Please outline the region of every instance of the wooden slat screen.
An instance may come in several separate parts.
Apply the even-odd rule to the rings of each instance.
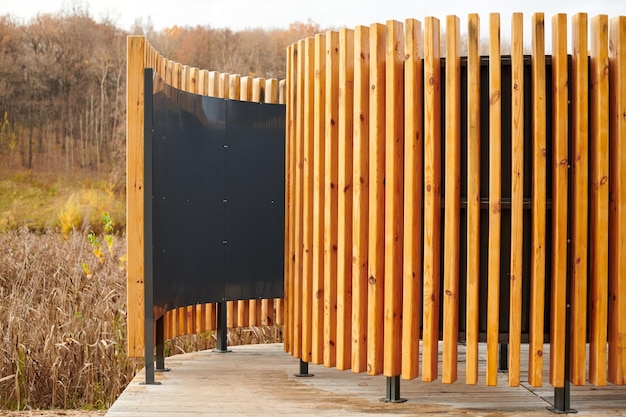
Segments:
[[[287,86],[289,192],[286,235],[291,261],[286,267],[285,350],[294,356],[341,369],[432,381],[440,376],[445,384],[457,380],[458,341],[466,341],[466,383],[497,385],[499,343],[509,343],[508,385],[519,385],[526,374],[530,385],[541,386],[544,363],[549,363],[551,386],[564,387],[569,358],[571,383],[604,385],[607,381],[624,385],[626,357],[626,188],[626,117],[626,18],[572,16],[568,56],[568,17],[562,13],[552,17],[552,34],[546,34],[542,12],[530,16],[530,33],[524,33],[524,15],[511,15],[511,52],[501,50],[500,14],[489,14],[488,55],[480,57],[480,17],[471,14],[467,20],[467,57],[461,57],[461,19],[448,15],[443,35],[438,19],[396,21],[317,35],[315,42],[325,38],[325,67],[303,58],[314,46],[314,38],[289,46]],[[479,342],[486,342],[486,373],[479,376]],[[312,358],[299,345],[323,333],[323,343],[314,343]],[[528,369],[522,368],[521,343],[530,343]],[[312,247],[317,268],[303,269],[303,263]],[[438,369],[440,339],[443,343],[442,369]],[[546,36],[551,36],[551,56],[546,56]],[[445,60],[440,57],[441,40],[445,34]],[[323,304],[323,320],[314,318]],[[550,354],[544,356],[544,344],[550,342]],[[315,113],[316,128],[306,119]],[[305,239],[314,228],[312,245]],[[531,53],[524,56],[525,41]],[[306,322],[311,307],[314,317]]]

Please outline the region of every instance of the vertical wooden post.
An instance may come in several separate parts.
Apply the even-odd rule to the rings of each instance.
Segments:
[[[498,361],[499,325],[500,282],[501,268],[500,262],[501,228],[501,180],[502,158],[501,151],[502,147],[501,126],[501,73],[500,40],[500,15],[493,12],[490,16],[489,55],[489,196],[489,230],[488,253],[488,289],[487,312],[487,345],[486,384],[494,387],[497,383]]]
[[[511,212],[510,282],[509,313],[509,333],[508,378],[509,386],[519,386],[521,338],[523,259],[523,229],[524,167],[524,67],[523,44],[523,14],[514,12],[512,19],[512,43],[511,64],[512,68],[511,87],[512,94],[511,103]]]
[[[303,99],[303,131],[304,155],[303,196],[303,261],[302,284],[302,354],[301,359],[306,362],[311,362],[312,338],[312,330],[311,326],[312,320],[312,304],[313,294],[312,290],[313,278],[312,274],[313,268],[313,225],[311,221],[313,217],[314,197],[314,131],[315,127],[314,112],[314,62],[315,42],[314,38],[309,38],[304,41],[304,64],[303,68],[304,76]]]
[[[368,337],[367,333],[368,315],[368,272],[369,180],[369,68],[370,62],[369,27],[359,26],[354,29],[355,45],[354,64],[355,68],[354,77],[354,115],[353,158],[354,166],[352,183],[354,188],[353,203],[353,229],[352,252],[353,256],[352,273],[352,354],[351,367],[354,372],[365,372],[367,365],[367,351]]]
[[[384,374],[388,377],[400,376],[401,370],[402,342],[402,291],[403,201],[404,123],[404,32],[402,22],[389,20],[386,25],[387,31],[385,81],[385,173],[384,188],[385,222],[384,229],[384,338]]]
[[[127,278],[127,351],[129,357],[143,357],[144,353],[144,243],[144,219],[143,215],[144,205],[144,168],[143,155],[144,139],[143,135],[144,123],[144,69],[146,42],[144,36],[129,36],[127,40],[127,120],[126,124],[127,146],[127,240],[128,267]]]
[[[423,351],[422,379],[426,382],[436,380],[438,373],[439,299],[440,277],[441,207],[441,126],[440,85],[441,81],[440,60],[440,21],[433,17],[427,17],[425,21],[424,40],[424,227],[423,306]]]
[[[608,380],[612,383],[622,385],[626,383],[626,116],[626,48],[626,16],[611,18],[609,32],[610,111],[609,119],[610,123],[610,196],[609,261],[609,328],[608,332],[609,348]]]
[[[337,361],[337,368],[341,370],[349,369],[351,362],[352,304],[352,216],[353,194],[353,114],[354,82],[354,34],[352,30],[342,29],[339,33],[339,99],[338,122],[338,230],[337,247],[337,335],[336,339]]]
[[[386,45],[386,27],[381,24],[371,24],[370,29],[370,98],[369,107],[370,111],[369,140],[369,243],[368,328],[368,374],[373,375],[381,374],[383,370],[384,346],[384,254],[384,216],[385,144],[385,67]]]
[[[553,99],[552,114],[553,125],[552,146],[553,157],[552,204],[552,285],[550,352],[550,383],[556,388],[562,388],[565,383],[566,306],[567,290],[567,259],[568,187],[568,171],[569,167],[568,148],[568,82],[567,41],[567,18],[565,14],[556,14],[552,20],[552,95]]]
[[[314,103],[314,188],[313,215],[310,220],[313,224],[313,280],[312,321],[312,361],[317,364],[323,363],[324,351],[324,294],[325,290],[324,279],[324,236],[325,212],[324,208],[325,188],[324,184],[325,172],[325,109],[326,101],[325,97],[326,89],[326,36],[318,33],[315,38],[315,71],[314,92],[315,96]]]
[[[460,184],[461,180],[460,163],[461,144],[460,129],[460,22],[457,16],[447,16],[446,24],[445,109],[445,179],[444,242],[444,266],[443,321],[443,364],[442,383],[453,383],[457,378],[458,330],[459,270],[460,244],[459,240],[460,230]]]
[[[607,374],[606,352],[607,336],[609,225],[609,82],[608,33],[608,16],[600,15],[591,19],[591,31],[590,54],[591,59],[590,122],[590,186],[591,201],[590,208],[590,255],[589,322],[589,382],[595,385],[605,385]]]
[[[589,98],[588,94],[589,82],[588,70],[589,66],[589,53],[587,45],[587,13],[580,13],[573,16],[572,21],[572,78],[571,83],[572,89],[571,100],[572,122],[571,143],[572,155],[571,161],[572,171],[572,178],[571,183],[572,191],[571,200],[572,204],[571,233],[571,258],[570,270],[571,316],[570,333],[571,353],[570,358],[571,366],[570,377],[573,384],[578,385],[585,384],[587,327],[587,265],[588,221],[588,184],[589,178],[588,155],[588,124]]]
[[[468,19],[467,96],[467,228],[467,273],[466,298],[467,302],[466,315],[466,383],[473,385],[477,383],[478,375],[478,362],[479,322],[480,302],[479,298],[480,290],[480,246],[481,242],[480,225],[480,205],[481,201],[480,188],[480,162],[481,144],[480,105],[480,55],[479,51],[480,33],[480,23],[478,14],[469,14]]]
[[[546,172],[547,166],[546,129],[546,74],[544,13],[535,13],[532,18],[532,59],[531,63],[532,79],[532,127],[533,131],[532,150],[532,229],[530,285],[531,290],[530,303],[529,350],[529,359],[528,382],[534,386],[542,386],[543,362],[544,323],[545,295],[546,255]]]
[[[337,188],[338,172],[338,93],[339,71],[338,64],[339,34],[333,30],[326,33],[326,67],[325,122],[325,130],[324,197],[324,366],[335,366],[336,360],[337,293],[337,226],[338,192]]]
[[[423,93],[423,42],[421,22],[413,19],[407,19],[405,23],[404,109],[405,115],[404,133],[405,141],[404,164],[404,242],[403,265],[402,355],[402,378],[413,379],[418,376],[419,366],[419,348],[421,316],[421,287],[422,255],[421,250],[422,228],[423,145],[422,101]]]
[[[291,339],[293,356],[301,359],[302,351],[302,335],[303,275],[303,255],[304,251],[303,238],[303,231],[304,221],[303,217],[304,177],[304,111],[305,52],[305,40],[300,40],[297,45],[295,58],[296,74],[295,87],[294,119],[296,126],[295,146],[296,154],[296,188],[294,250],[295,248],[293,285],[290,291],[292,302],[289,307],[293,309],[291,316],[293,318]]]

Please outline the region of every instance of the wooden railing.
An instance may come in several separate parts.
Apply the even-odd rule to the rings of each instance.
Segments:
[[[152,68],[167,84],[184,91],[206,96],[254,102],[283,103],[285,82],[274,79],[253,78],[189,67],[163,57],[151,46],[143,36],[130,36],[128,40],[127,87],[127,217],[128,273],[127,282],[128,356],[133,357],[144,357],[144,219],[143,193],[144,175],[143,153],[144,89],[143,84],[144,68]],[[267,300],[229,301],[227,307],[227,327],[255,326],[283,324],[283,299]],[[176,308],[165,313],[165,339],[182,335],[198,333],[216,329],[216,304],[199,304]]]
[[[443,338],[442,381],[450,384],[457,379],[459,340],[466,341],[466,384],[478,383],[479,341],[486,341],[486,384],[497,384],[499,342],[509,343],[508,382],[513,386],[520,384],[522,340],[529,342],[528,383],[541,386],[545,363],[549,365],[549,383],[563,388],[567,373],[574,384],[597,384],[626,382],[626,71],[626,17],[574,15],[568,56],[567,15],[552,17],[551,55],[546,55],[543,13],[533,14],[531,33],[524,38],[522,14],[512,15],[511,57],[500,54],[500,15],[489,15],[489,57],[479,57],[479,17],[470,14],[467,29],[468,54],[461,58],[460,18],[448,16],[445,23],[445,61],[440,58],[441,31],[439,19],[396,21],[322,33],[289,46],[287,53],[287,258],[285,286],[285,350],[304,361],[360,372],[412,378],[438,379],[438,341]],[[524,41],[532,45],[532,55],[523,55]],[[550,343],[549,356],[544,354],[544,343]]]

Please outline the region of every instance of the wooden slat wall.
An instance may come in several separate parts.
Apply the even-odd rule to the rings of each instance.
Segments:
[[[517,386],[526,370],[530,385],[542,386],[544,331],[550,328],[550,383],[557,388],[565,385],[565,343],[571,343],[571,383],[584,384],[586,375],[586,327],[589,322],[589,381],[600,386],[608,380],[624,384],[624,285],[621,271],[626,250],[623,212],[625,167],[621,150],[626,102],[624,18],[612,19],[610,32],[607,16],[593,18],[589,29],[585,13],[572,17],[572,65],[568,63],[567,15],[553,16],[551,61],[546,60],[544,14],[532,15],[530,72],[524,54],[523,15],[512,15],[510,62],[501,56],[500,14],[489,15],[488,84],[481,87],[483,60],[479,55],[479,16],[468,16],[467,101],[461,101],[460,19],[449,15],[446,20],[446,72],[441,72],[439,19],[427,17],[423,28],[417,20],[355,27],[353,67],[342,31],[335,61],[330,32],[326,34],[326,81],[312,106],[324,121],[324,140],[314,139],[326,157],[320,168],[326,177],[324,197],[317,188],[323,208],[324,272],[313,272],[313,280],[325,278],[319,292],[325,296],[325,314],[331,313],[336,299],[337,318],[324,321],[324,355],[334,354],[327,335],[337,335],[337,368],[412,379],[418,377],[421,352],[423,381],[438,379],[438,342],[443,339],[442,382],[451,383],[457,379],[460,300],[465,304],[466,384],[478,383],[478,342],[487,340],[486,384],[497,385],[499,344],[509,336],[508,385]],[[530,347],[528,370],[521,369],[521,345],[527,324]],[[290,103],[301,103],[308,85],[289,87]],[[287,80],[302,82],[304,59],[297,59]],[[503,164],[509,161],[511,198],[504,201]],[[545,324],[546,278],[550,277],[550,323]],[[340,257],[335,267],[326,259],[336,238]],[[464,208],[467,216],[467,242],[459,242]],[[467,178],[467,206],[463,207],[460,193],[463,175]],[[502,210],[510,210],[510,229],[502,230]],[[502,85],[503,67],[510,65],[510,85]],[[354,82],[350,100],[343,95],[348,78]],[[307,286],[297,272],[285,282]],[[565,319],[570,295],[571,327],[567,335]],[[306,243],[292,231],[290,248]],[[297,106],[291,131],[300,132]],[[331,132],[339,125],[340,139],[338,148]],[[335,203],[331,185],[336,184],[340,203]],[[295,335],[298,326],[291,326],[285,333]],[[461,149],[467,149],[467,161],[461,161]],[[349,350],[345,343],[348,333],[352,338]],[[530,185],[530,205],[525,199]],[[481,117],[481,107],[490,113]],[[480,320],[487,331],[481,334]],[[489,222],[482,228],[481,217]]]
[[[127,285],[128,291],[128,351],[131,358],[144,356],[143,346],[143,186],[143,68],[154,68],[156,73],[172,86],[191,93],[214,97],[223,97],[240,100],[284,104],[285,95],[283,91],[286,84],[275,79],[267,80],[198,69],[169,60],[162,56],[141,36],[129,36],[128,41],[128,90],[127,105],[129,110],[127,122],[128,170],[128,187],[127,218],[131,220],[127,229],[129,264]],[[181,335],[198,333],[216,329],[216,305],[212,303],[181,307],[165,312],[165,335],[167,339]],[[229,323],[231,327],[283,324],[283,299],[229,302]],[[286,198],[286,208],[291,207]],[[284,264],[288,265],[288,255]]]

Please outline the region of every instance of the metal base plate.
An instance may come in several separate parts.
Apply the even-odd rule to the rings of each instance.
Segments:
[[[168,372],[172,370],[169,368],[157,368],[156,367],[155,372]]]
[[[407,402],[407,399],[403,398],[393,399],[384,398],[380,398],[379,401],[379,402],[384,403],[402,403]]]
[[[555,414],[576,414],[577,412],[578,411],[574,409],[560,410],[554,407],[546,407],[547,410]]]

